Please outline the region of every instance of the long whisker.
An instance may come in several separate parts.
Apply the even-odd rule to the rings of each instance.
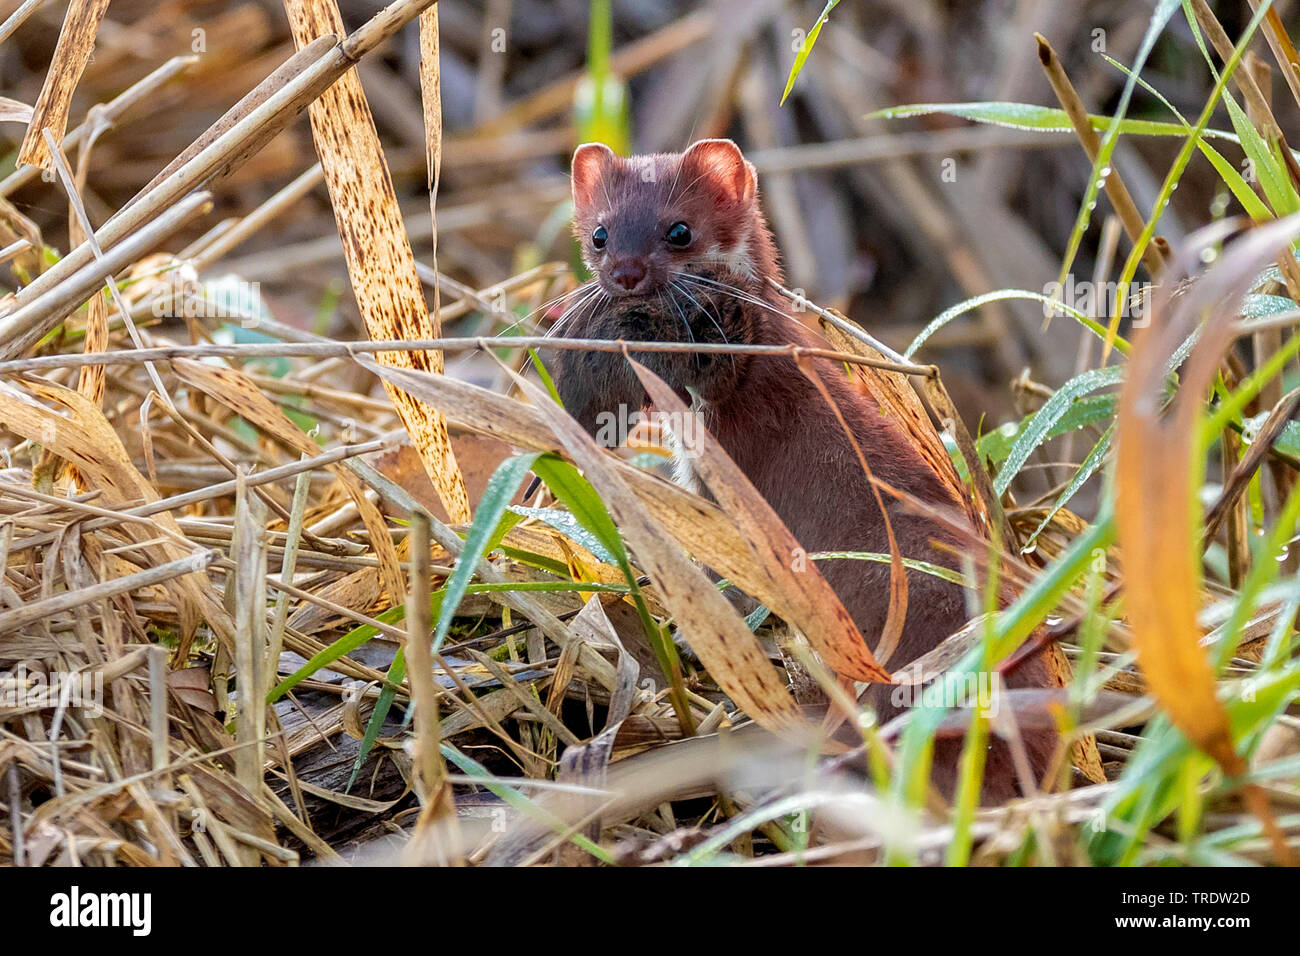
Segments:
[[[586,294],[589,290],[592,284],[588,283],[574,288],[550,299],[540,305],[525,315],[517,319],[506,327],[503,334],[508,334],[516,329],[527,322],[532,329],[536,329],[536,324],[530,321],[535,316],[548,310],[567,299],[574,298]]]
[[[546,338],[559,338],[561,332],[590,306],[597,306],[602,292],[596,289],[590,291],[571,305],[551,328],[546,330]]]
[[[677,285],[674,279],[670,278],[668,283],[688,298],[695,307],[705,315],[715,327],[722,338],[724,344],[728,343],[727,337],[714,315],[693,296],[685,287]]]
[[[729,344],[729,340],[720,323],[708,309],[701,305],[685,286],[680,285],[670,276],[669,285],[687,297],[710,321],[721,336],[723,344]],[[736,356],[730,355],[729,360],[733,367],[733,374],[736,369]],[[678,277],[684,274],[677,273]]]
[[[595,282],[588,286],[584,286],[579,289],[584,293],[578,301],[571,303],[562,316],[545,333],[547,337],[558,337],[562,329],[573,321],[585,308],[593,303],[599,304],[599,300],[604,293]]]
[[[585,313],[587,317],[593,316],[609,299],[608,294],[598,286],[594,296],[585,299],[570,313],[563,317],[569,325]]]
[[[668,290],[669,294],[669,301],[683,323],[693,344],[696,340],[688,319],[678,303],[674,294],[675,288],[670,277]]]
[[[783,318],[789,319],[791,317],[786,312],[773,306],[769,303],[733,285],[719,281],[692,274],[680,272],[676,275],[682,279],[691,281],[718,289],[739,299],[761,307]]]

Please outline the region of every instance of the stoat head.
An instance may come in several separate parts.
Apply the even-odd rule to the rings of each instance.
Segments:
[[[601,143],[582,144],[573,155],[572,172],[575,229],[584,260],[611,297],[650,296],[668,288],[674,274],[703,275],[725,273],[759,283],[766,277],[780,279],[774,243],[759,208],[756,172],[731,139],[699,140],[682,153],[619,157]]]

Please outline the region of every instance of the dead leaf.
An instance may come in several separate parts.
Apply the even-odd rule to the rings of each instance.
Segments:
[[[415,266],[415,261],[374,122],[355,68],[346,72],[309,107],[313,136],[333,206],[356,301],[372,340],[436,339],[440,330],[436,314],[429,314]],[[443,415],[414,397],[385,383],[389,395],[417,449],[453,523],[469,522],[470,508],[463,480],[458,469]],[[285,0],[295,42],[303,48],[322,36],[347,34],[334,0]],[[441,374],[444,365],[440,351],[378,353],[380,363]]]
[[[616,459],[600,450],[589,435],[536,385],[513,373],[516,385],[528,395],[600,496],[673,617],[718,685],[754,720],[773,731],[789,734],[806,727],[783,682],[737,611],[653,519],[616,470]]]
[[[724,511],[732,516],[754,555],[756,572],[766,577],[766,588],[752,595],[799,629],[831,669],[860,681],[893,682],[888,673],[878,664],[842,602],[815,566],[796,574],[789,559],[803,548],[773,509],[697,418],[668,385],[642,364],[628,359],[655,406],[670,413],[682,422],[683,441],[690,443],[685,452],[692,455],[692,463]]]
[[[237,370],[186,359],[175,359],[172,363],[173,369],[182,381],[206,394],[301,454],[314,455],[320,453],[319,445],[267,398],[247,376]],[[377,506],[367,498],[360,480],[346,465],[336,463],[327,467],[348,491],[371,538],[371,544],[379,561],[382,580],[390,602],[400,601],[406,590],[405,578],[400,569],[398,555],[384,519]]]
[[[71,0],[46,78],[33,110],[33,114],[19,151],[18,164],[30,164],[53,170],[52,159],[41,131],[49,128],[57,141],[61,142],[65,134],[70,104],[77,85],[93,51],[97,30],[109,4],[109,0]]]
[[[93,488],[103,493],[99,503],[106,506],[146,503],[160,500],[157,491],[134,467],[123,445],[101,411],[77,392],[33,378],[26,383],[36,395],[62,406],[68,414],[61,415],[9,385],[0,387],[0,426],[47,448],[79,470]],[[216,597],[205,572],[198,571],[165,583],[166,594],[176,603],[182,637],[175,658],[183,661],[200,620],[205,617],[219,637],[233,649],[234,625]],[[165,511],[150,518],[153,526],[138,522],[123,522],[121,532],[139,543],[155,563],[164,564],[184,558],[192,552],[177,541],[184,538],[174,517]],[[158,537],[161,530],[172,537]]]
[[[33,111],[32,107],[11,98],[0,96],[0,122],[14,122],[26,124],[30,122]]]
[[[1120,399],[1117,423],[1116,518],[1119,547],[1126,571],[1126,607],[1139,664],[1149,689],[1177,727],[1233,777],[1245,772],[1246,763],[1236,750],[1227,712],[1218,695],[1215,674],[1204,646],[1198,618],[1203,587],[1201,553],[1204,515],[1198,496],[1201,474],[1198,439],[1202,405],[1232,335],[1231,323],[1239,313],[1240,300],[1254,274],[1300,227],[1300,216],[1292,216],[1251,231],[1228,247],[1228,251],[1183,295],[1171,302],[1167,285],[1157,289],[1150,323],[1136,337]],[[1176,347],[1207,316],[1199,341],[1184,368],[1170,414],[1162,414],[1166,366]],[[1290,852],[1261,791],[1251,785],[1242,793],[1272,841],[1279,862],[1290,859]]]

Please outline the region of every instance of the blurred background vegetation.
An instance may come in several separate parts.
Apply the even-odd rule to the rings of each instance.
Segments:
[[[1041,297],[1068,261],[1075,278],[1113,282],[1133,246],[1100,199],[1074,253],[1094,167],[1071,130],[1024,129],[1007,106],[983,107],[989,124],[955,116],[955,109],[912,110],[906,118],[878,114],[901,104],[1056,103],[1034,33],[1051,43],[1083,103],[1104,118],[1123,109],[1128,119],[1168,124],[1163,136],[1123,135],[1109,163],[1131,191],[1140,219],[1172,197],[1152,227],[1177,252],[1205,224],[1249,211],[1258,225],[1300,209],[1300,169],[1283,163],[1272,123],[1300,143],[1282,64],[1244,60],[1277,93],[1276,119],[1247,99],[1249,117],[1214,86],[1226,56],[1204,54],[1190,25],[1192,3],[843,0],[806,53],[824,1],[444,0],[439,4],[443,137],[437,268],[443,279],[443,329],[450,336],[509,334],[546,326],[545,301],[572,286],[568,161],[575,144],[599,138],[622,152],[674,151],[708,135],[734,137],[755,164],[769,221],[778,235],[788,286],[837,309],[899,351],[956,304],[998,290],[1026,290],[997,297],[941,325],[918,354],[939,366],[957,407],[993,468],[1014,538],[999,559],[1024,588],[1015,604],[982,629],[981,646],[945,670],[946,680],[1007,656],[1032,632],[1049,627],[1075,665],[1071,706],[1092,702],[1101,689],[1147,700],[1149,692],[1165,710],[1119,720],[1098,732],[1107,783],[1088,797],[1121,824],[1106,830],[1078,811],[1068,821],[1091,863],[1283,859],[1300,815],[1268,823],[1271,851],[1234,803],[1248,753],[1293,810],[1300,736],[1295,719],[1296,318],[1300,276],[1263,238],[1297,249],[1287,222],[1241,239],[1244,252],[1200,233],[1217,278],[1167,306],[1144,351],[1122,338],[1104,356],[1094,334],[1110,315],[1094,302],[1092,332],[1070,320],[1045,323]],[[99,226],[294,51],[282,5],[274,0],[113,0],[70,111],[75,125],[88,115],[95,148],[76,150],[90,223]],[[274,533],[331,537],[303,561],[312,565],[286,643],[289,687],[327,666],[370,683],[381,704],[366,715],[336,705],[340,684],[301,684],[318,698],[297,727],[311,780],[348,789],[374,744],[396,693],[407,694],[398,587],[352,588],[347,600],[311,603],[346,581],[379,581],[365,543],[404,536],[423,465],[398,457],[364,473],[395,523],[374,536],[332,483],[303,481],[292,502],[299,530],[282,532],[288,490],[280,488]],[[262,305],[281,323],[343,341],[366,339],[305,114],[213,189],[215,211],[169,242],[164,268],[258,284]],[[13,111],[37,101],[66,5],[46,2],[0,50],[0,243],[8,292],[77,243],[61,188],[14,166],[25,123]],[[213,490],[234,465],[195,445],[193,428],[168,434],[142,371],[113,373],[103,414],[126,445],[130,468],[147,468],[161,495],[196,490],[183,520],[194,541],[229,550],[215,607],[239,601],[235,569],[246,567],[228,510],[235,497],[243,527],[249,495]],[[610,539],[593,543],[626,564],[604,581],[534,524],[493,537],[515,486],[482,489],[504,458],[507,478],[573,466],[514,458],[501,441],[456,451],[476,505],[465,547],[504,554],[535,577],[473,586],[523,592],[525,584],[578,593],[637,589],[620,537],[607,521]],[[433,257],[417,35],[413,24],[358,68],[428,284]],[[285,378],[293,363],[278,354],[244,396],[274,394],[303,429],[292,460],[314,441],[354,442],[358,424],[377,456],[397,422],[369,370],[341,358]],[[51,481],[50,451],[30,435],[7,448],[0,512],[26,515],[38,524],[18,550],[42,548],[81,518],[75,507],[27,486]],[[520,663],[514,635],[531,627],[465,598],[474,563],[456,562],[456,583],[434,592],[441,638],[459,610],[456,650]],[[520,740],[544,753],[518,748],[525,778],[549,778],[566,748],[595,733],[589,685],[563,712],[584,735],[516,717]],[[185,379],[195,419],[243,464],[285,462],[247,404],[210,418]],[[699,819],[736,818],[694,857],[703,858],[802,804],[760,806],[750,817],[721,801]],[[895,796],[916,769],[943,708],[927,707],[903,743]],[[1196,378],[1178,364],[1192,351],[1198,320],[1262,322],[1211,342]],[[174,72],[110,124],[96,125],[96,106],[160,70]],[[505,392],[507,375],[480,353],[447,357],[451,374]],[[229,716],[228,660],[197,676],[190,698]],[[1142,521],[1194,491],[1209,507],[1206,527]],[[509,768],[492,738],[459,711],[446,737]],[[670,725],[654,701],[628,725],[628,749],[660,741]],[[56,585],[57,562],[8,563],[30,599]],[[965,862],[976,834],[966,803],[952,837],[933,831],[950,862]],[[1194,382],[1179,393],[1193,427],[1160,431],[1174,368]],[[381,817],[409,792],[408,765],[369,779],[393,803],[361,807]],[[1230,48],[1247,31],[1252,5],[1214,4]],[[184,330],[227,343],[264,334],[231,321],[204,330],[197,322]],[[42,340],[41,349],[81,351],[80,315]],[[1180,117],[1237,133],[1214,135],[1215,153],[1185,140]],[[1125,104],[1126,69],[1151,31],[1142,84]],[[339,2],[349,30],[375,16],[381,2]],[[1125,469],[1104,468],[1116,434],[1136,434]],[[1295,3],[1279,3],[1269,37],[1297,34]],[[488,687],[553,677],[542,669],[478,676]],[[146,604],[155,641],[175,629],[176,613]],[[604,514],[595,495],[562,497],[570,515]],[[1055,842],[1017,828],[1023,845],[1051,862]],[[320,745],[346,726],[356,763]],[[217,721],[192,722],[221,753],[229,737]],[[429,594],[430,573],[450,579],[453,553],[409,587]],[[321,834],[351,835],[364,824],[328,816]],[[715,730],[725,715],[720,698],[695,700]],[[806,828],[771,834],[773,846],[801,849]],[[1268,291],[1238,309],[1225,287]],[[538,666],[548,660],[540,634],[525,650]],[[41,778],[33,808],[57,786]],[[1167,569],[1182,566],[1187,579],[1171,587]],[[1200,664],[1200,683],[1185,678],[1187,660]],[[782,663],[794,684],[801,671],[791,657]],[[62,526],[43,510],[67,505]]]
[[[823,4],[785,0],[613,0],[447,0],[439,4],[445,144],[439,209],[439,268],[474,288],[484,288],[541,261],[568,259],[567,161],[575,144],[588,135],[633,152],[680,150],[696,137],[731,136],[757,165],[766,210],[783,252],[788,284],[845,313],[900,350],[935,315],[959,300],[1000,288],[1040,290],[1056,276],[1090,169],[1073,134],[978,126],[944,114],[892,120],[866,118],[874,111],[897,104],[1002,100],[1057,106],[1036,56],[1034,31],[1050,39],[1090,112],[1111,112],[1126,77],[1101,54],[1131,64],[1152,13],[1152,2],[1024,0],[916,3],[911,0],[856,0],[837,5],[784,106],[777,108],[791,67]],[[104,134],[94,153],[84,199],[98,224],[293,50],[283,10],[275,0],[114,0],[73,104],[73,117],[121,92],[171,56],[197,55],[197,62]],[[1081,331],[1072,323],[1044,324],[1036,302],[997,302],[946,327],[928,344],[969,424],[1004,420],[1034,404],[1034,382],[1060,382],[1074,372]],[[363,337],[323,185],[212,266],[259,283],[275,317],[343,338]],[[413,25],[359,67],[418,253],[430,253],[416,31]],[[218,215],[245,215],[308,168],[314,157],[306,115],[240,169],[218,195]],[[1194,118],[1213,82],[1183,17],[1172,18],[1142,75],[1180,111]],[[63,5],[47,3],[22,27],[22,42],[0,46],[0,87],[19,102],[35,100],[58,35]],[[1175,247],[1187,229],[1236,209],[1199,155],[1160,226]],[[1181,144],[1176,138],[1124,137],[1114,159],[1140,210],[1150,210],[1164,171]],[[67,212],[57,192],[36,181],[10,197],[53,246],[66,249]],[[1073,271],[1090,276],[1104,217],[1093,220]],[[1215,4],[1229,36],[1239,36],[1250,14],[1246,4]],[[1139,88],[1129,116],[1173,121],[1167,109]],[[500,318],[474,312],[448,328],[453,335],[501,328]],[[349,28],[366,20],[382,3],[341,0]],[[24,126],[0,124],[7,175]],[[1293,4],[1279,4],[1284,23],[1294,23]],[[472,359],[459,359],[467,376],[479,375]]]

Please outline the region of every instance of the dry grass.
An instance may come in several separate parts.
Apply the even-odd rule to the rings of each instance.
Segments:
[[[0,862],[20,865],[293,865],[308,860],[523,864],[693,862],[1272,862],[1300,843],[1291,649],[1295,598],[1252,572],[1245,540],[1253,527],[1281,549],[1294,526],[1294,458],[1270,452],[1296,406],[1277,381],[1257,383],[1250,411],[1274,413],[1246,446],[1221,410],[1216,437],[1226,475],[1209,534],[1169,530],[1201,489],[1203,397],[1251,386],[1221,355],[1241,331],[1241,295],[1290,236],[1284,223],[1245,241],[1183,305],[1159,299],[1160,314],[1185,334],[1194,312],[1216,316],[1177,410],[1176,429],[1152,414],[1177,337],[1148,345],[1117,404],[1124,434],[1146,434],[1145,457],[1119,458],[1119,516],[1053,507],[1078,465],[1044,435],[1016,466],[1040,471],[1010,489],[1009,455],[970,434],[936,369],[888,349],[840,312],[815,306],[836,357],[843,359],[1003,546],[969,567],[981,586],[992,563],[1016,600],[893,677],[904,684],[960,678],[975,654],[1051,656],[1063,681],[1059,691],[1011,693],[996,731],[1066,727],[1056,772],[1027,801],[978,810],[906,787],[933,736],[964,733],[970,713],[918,708],[923,716],[876,729],[860,720],[851,682],[885,676],[820,575],[798,580],[777,556],[790,552],[789,534],[715,446],[701,464],[711,501],[666,482],[626,450],[603,454],[525,373],[553,303],[577,284],[536,224],[564,197],[563,178],[519,175],[517,192],[487,195],[474,164],[511,167],[566,150],[576,77],[548,72],[507,103],[507,61],[476,76],[476,100],[486,105],[470,130],[444,136],[438,101],[452,82],[427,60],[399,84],[376,63],[406,23],[426,54],[440,45],[430,0],[398,0],[345,32],[332,0],[286,3],[298,51],[262,4],[216,4],[204,22],[213,48],[259,50],[247,70],[178,55],[125,87],[106,80],[136,54],[104,34],[88,66],[84,32],[104,14],[102,3],[73,3],[21,155],[28,165],[0,180],[0,253],[17,288],[0,304]],[[843,221],[808,236],[791,173],[872,165],[853,184],[865,199],[893,193],[892,225],[970,295],[986,292],[1021,266],[1014,250],[971,256],[980,216],[1010,216],[1011,190],[988,168],[978,204],[926,193],[915,165],[945,151],[1028,145],[1023,131],[944,129],[889,137],[883,150],[839,74],[808,72],[798,95],[836,106],[837,142],[811,148],[791,144],[762,111],[774,59],[740,71],[744,43],[725,48],[703,78],[689,77],[698,95],[717,94],[699,133],[721,132],[729,109],[744,118],[783,246],[790,252],[791,286],[809,289],[829,247],[852,248],[855,234]],[[942,329],[930,348],[986,346],[993,375],[1008,378],[1029,358],[1044,381],[1066,380],[1076,331],[1061,320],[1042,336],[1011,335],[1038,326],[994,299],[966,338]],[[612,65],[629,76],[649,72],[714,34],[713,8],[678,18],[614,52]],[[309,331],[336,226],[359,322]],[[416,251],[436,235],[425,203],[404,204],[443,164],[466,189],[438,213],[440,263]],[[706,565],[770,608],[782,621],[747,622],[699,566]],[[154,3],[131,35],[173,37],[188,24],[182,3]],[[143,113],[144,103],[175,120],[171,128],[115,138],[108,128]],[[890,302],[911,316],[934,313],[926,282],[890,289]],[[864,53],[834,14],[813,57]],[[1054,391],[1019,375],[1016,390],[1027,418],[1050,406]],[[1082,90],[1045,54],[1054,87],[1077,121]],[[540,510],[509,511],[530,469],[545,481]],[[107,92],[63,137],[74,87]],[[1223,535],[1228,581],[1203,579],[1206,555]],[[464,13],[447,11],[440,42],[464,49]],[[1157,270],[1172,269],[1175,243],[1136,249]],[[1255,330],[1260,367],[1282,351],[1283,338]],[[935,40],[933,13],[891,30]],[[274,295],[254,296],[246,279],[276,272]],[[1097,255],[1098,275],[1109,275],[1118,226]],[[1272,292],[1288,294],[1294,264],[1284,255]],[[856,300],[848,280],[826,292],[845,311]],[[689,635],[695,657],[681,659],[671,628]],[[1253,104],[1260,128],[1278,127],[1266,105]],[[526,253],[504,269],[486,250]],[[59,256],[44,233],[66,220]]]

